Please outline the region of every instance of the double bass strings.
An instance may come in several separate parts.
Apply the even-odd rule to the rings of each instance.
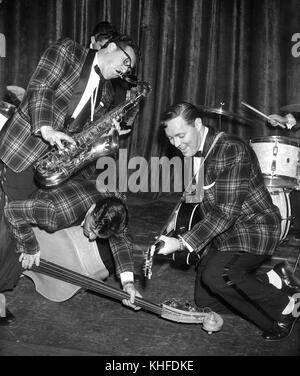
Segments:
[[[65,282],[73,284],[108,296],[117,299],[117,300],[128,299],[128,294],[124,292],[106,284],[103,282],[94,279],[58,265],[42,259],[41,258],[39,266],[33,266],[31,270],[56,278]],[[135,297],[135,302],[142,307],[150,311],[159,315],[161,314],[162,309],[161,307],[146,300],[138,297]]]
[[[128,294],[104,283],[66,268],[54,263],[41,259],[39,266],[34,265],[31,270],[57,279],[65,282],[70,283],[107,296],[120,300],[128,298]],[[223,324],[223,321],[221,317],[210,310],[206,312],[206,308],[196,312],[188,312],[177,309],[166,304],[158,305],[152,303],[142,298],[136,297],[135,302],[140,306],[148,311],[156,314],[165,319],[177,322],[185,323],[202,324],[204,330],[209,330],[209,332],[220,330]],[[209,315],[214,314],[214,324],[207,329],[204,324],[206,319],[210,320]]]

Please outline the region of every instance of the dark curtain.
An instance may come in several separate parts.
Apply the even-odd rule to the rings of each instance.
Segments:
[[[95,24],[103,20],[112,21],[121,31],[130,35],[140,45],[141,57],[137,67],[138,77],[150,83],[153,90],[143,103],[133,133],[125,142],[130,154],[147,157],[174,153],[159,130],[160,117],[166,106],[177,100],[184,100],[213,109],[222,108],[226,114],[206,113],[204,119],[221,129],[234,133],[245,139],[272,135],[299,136],[283,130],[269,127],[262,118],[240,105],[244,101],[266,114],[279,113],[280,106],[300,102],[299,58],[292,56],[293,35],[300,31],[298,20],[300,9],[300,0],[3,0],[0,4],[1,23],[0,32],[4,32],[7,41],[6,74],[5,78],[6,84],[25,87],[44,49],[59,38],[68,36],[85,45]],[[234,120],[232,113],[242,116],[245,122]]]

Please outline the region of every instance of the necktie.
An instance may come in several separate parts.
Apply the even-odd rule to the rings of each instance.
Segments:
[[[197,151],[194,156],[195,157],[202,157],[203,155],[201,151]]]
[[[98,65],[95,65],[94,68],[95,72],[100,76],[101,79],[102,75],[102,74],[100,69]]]
[[[82,129],[88,120],[91,113],[91,99],[89,99],[80,112],[76,118],[77,119],[70,118],[68,122],[68,132],[72,133],[76,133],[82,130]],[[100,69],[98,65],[94,65],[94,69],[96,72],[100,77],[100,82],[98,90],[98,92],[95,104],[96,109],[100,101],[102,94],[102,90],[101,79],[102,75]]]

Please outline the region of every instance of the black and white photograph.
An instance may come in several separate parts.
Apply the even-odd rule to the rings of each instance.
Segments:
[[[0,0],[0,357],[94,357],[99,358],[98,369],[105,374],[142,374],[152,372],[198,375],[203,371],[203,358],[300,356],[300,178],[300,0]]]

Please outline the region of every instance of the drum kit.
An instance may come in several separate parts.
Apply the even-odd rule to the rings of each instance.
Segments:
[[[4,125],[7,121],[13,114],[15,111],[15,106],[9,103],[4,101],[0,101],[0,131]]]
[[[249,143],[257,156],[264,178],[266,186],[271,196],[273,203],[279,208],[282,219],[281,226],[281,241],[285,240],[289,232],[296,221],[296,211],[294,207],[300,190],[300,139],[283,136],[267,136],[250,139]],[[228,119],[241,124],[252,125],[254,121],[243,116],[227,111],[223,109],[224,103],[218,108],[206,108],[203,106],[198,106],[199,110],[205,115],[218,115],[220,123],[223,116]],[[300,112],[300,104],[292,104],[279,109],[286,112]],[[245,102],[241,102],[243,106],[258,114],[266,120],[270,120],[269,117]],[[286,127],[278,122],[278,126],[284,128]]]

